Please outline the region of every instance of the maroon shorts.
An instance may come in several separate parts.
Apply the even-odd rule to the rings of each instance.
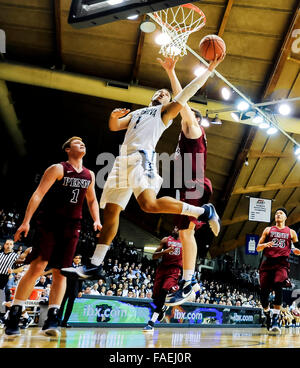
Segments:
[[[179,278],[181,274],[181,269],[178,265],[174,265],[174,266],[171,265],[164,268],[158,268],[156,272],[153,289],[153,298],[155,298],[159,297],[160,291],[163,289],[168,292],[170,289],[177,286]]]
[[[288,279],[289,275],[289,264],[285,257],[284,257],[277,260],[275,259],[264,261],[261,265],[259,270],[260,282],[260,289],[272,289],[275,283],[284,283]]]
[[[211,182],[208,178],[204,178],[204,183],[203,194],[196,188],[190,189],[184,188],[180,190],[180,200],[186,203],[196,206],[201,206],[209,202],[209,200],[213,192]],[[183,230],[188,228],[191,221],[196,218],[187,216],[179,215],[175,215],[175,220],[174,225],[178,227],[179,230]]]
[[[80,234],[81,222],[80,220],[71,220],[63,219],[60,221],[47,220],[39,221],[38,219],[36,226],[32,242],[32,252],[27,257],[25,262],[28,264],[39,256],[44,260],[48,261],[48,267],[60,269],[66,267],[70,267],[72,264]]]

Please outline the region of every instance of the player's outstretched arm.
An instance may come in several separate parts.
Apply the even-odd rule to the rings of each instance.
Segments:
[[[167,125],[169,121],[175,118],[192,96],[194,96],[199,89],[203,86],[212,72],[225,58],[225,53],[223,55],[211,62],[206,70],[201,75],[197,77],[192,81],[174,98],[172,102],[162,107],[162,117],[163,123]]]
[[[63,166],[60,164],[54,164],[47,169],[44,173],[42,178],[37,188],[31,197],[27,206],[25,214],[23,221],[21,225],[17,230],[14,237],[14,241],[19,241],[23,232],[26,238],[29,231],[30,226],[30,222],[33,215],[41,202],[43,198],[50,188],[55,182],[56,180],[60,180],[63,176]]]
[[[122,130],[127,129],[131,119],[131,114],[129,114],[130,110],[125,108],[117,108],[112,111],[112,112],[110,116],[109,123],[109,129],[112,131],[118,131]]]
[[[263,251],[266,247],[271,247],[274,245],[272,244],[274,243],[270,242],[265,243],[266,238],[268,235],[270,231],[270,227],[267,227],[263,232],[256,249],[258,253],[259,252]]]
[[[93,171],[90,171],[92,177],[92,181],[87,190],[86,195],[87,202],[90,214],[93,219],[94,223],[93,226],[95,231],[99,230],[100,231],[102,227],[100,220],[99,206],[98,203],[96,196],[95,189],[95,175]]]
[[[180,111],[182,119],[182,129],[184,133],[187,138],[196,139],[201,137],[202,133],[195,115],[187,103],[186,103]],[[158,62],[159,62],[166,72],[169,78],[171,84],[173,95],[177,96],[182,90],[181,85],[176,74],[175,67],[177,62],[179,58],[166,57],[164,60],[157,58]]]

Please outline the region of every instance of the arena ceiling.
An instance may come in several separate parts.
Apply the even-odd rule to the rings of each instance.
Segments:
[[[113,108],[123,106],[133,110],[148,104],[153,90],[169,86],[168,78],[156,60],[159,55],[159,46],[153,41],[160,28],[152,33],[142,33],[139,27],[145,16],[141,16],[136,20],[124,20],[86,29],[73,29],[67,21],[71,0],[0,0],[0,28],[6,33],[6,50],[0,63],[0,105],[2,127],[5,127],[13,148],[21,157],[28,155],[39,162],[43,162],[43,155],[39,153],[45,143],[63,142],[69,135],[81,135],[86,139],[89,152],[89,166],[97,172],[96,156],[103,151],[116,152],[124,134],[109,132],[107,126],[108,117]],[[214,192],[212,200],[222,217],[222,227],[219,237],[213,241],[210,251],[212,257],[245,244],[245,234],[252,233],[260,234],[267,224],[248,221],[249,196],[273,199],[273,209],[284,205],[289,213],[288,225],[300,223],[300,162],[295,158],[293,142],[281,133],[269,136],[248,119],[236,124],[228,112],[218,113],[224,124],[207,127],[208,150],[207,173],[213,184]],[[188,46],[196,51],[201,38],[208,34],[217,34],[225,40],[227,48],[227,56],[218,69],[221,74],[251,100],[256,103],[300,96],[300,51],[297,40],[300,23],[299,0],[208,0],[194,3],[205,13],[207,20],[205,27],[189,37]],[[216,111],[233,106],[238,97],[235,92],[226,104],[220,95],[220,88],[226,84],[215,76],[200,90],[198,102],[194,100],[192,104],[204,114],[208,110]],[[146,229],[159,235],[172,229],[172,216],[143,214],[133,202],[128,208],[127,216]],[[293,111],[290,118],[278,117],[279,126],[296,141],[300,143],[300,103],[296,101],[292,103]],[[183,86],[194,78],[194,70],[199,63],[195,56],[189,53],[177,63],[177,74]],[[164,133],[156,148],[158,152],[174,152],[180,130],[180,121],[176,120],[172,126]],[[47,163],[54,159],[46,150]]]

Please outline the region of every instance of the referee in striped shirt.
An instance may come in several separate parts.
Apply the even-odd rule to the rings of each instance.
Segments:
[[[22,263],[32,248],[29,248],[19,256],[16,252],[13,251],[14,243],[13,239],[7,239],[5,243],[3,248],[3,252],[0,252],[0,306],[0,310],[2,313],[2,302],[5,301],[5,294],[4,290],[9,278],[9,276],[12,272],[12,267],[16,261]]]
[[[18,254],[17,253],[13,251],[14,241],[11,239],[7,239],[4,245],[3,252],[0,253],[0,289],[4,289],[8,281],[9,275],[11,272],[12,267],[15,262],[18,258]]]
[[[7,239],[5,243],[3,248],[3,252],[0,252],[0,310],[1,314],[5,313],[5,310],[2,304],[5,300],[5,288],[9,278],[9,276],[11,272],[12,267],[18,257],[17,253],[13,251],[14,241],[11,239]]]

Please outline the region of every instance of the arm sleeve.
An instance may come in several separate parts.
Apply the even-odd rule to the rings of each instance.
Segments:
[[[195,95],[198,90],[203,86],[212,72],[210,70],[206,69],[201,75],[197,77],[193,80],[177,95],[175,97],[173,100],[177,102],[183,106],[188,102],[191,97]]]

